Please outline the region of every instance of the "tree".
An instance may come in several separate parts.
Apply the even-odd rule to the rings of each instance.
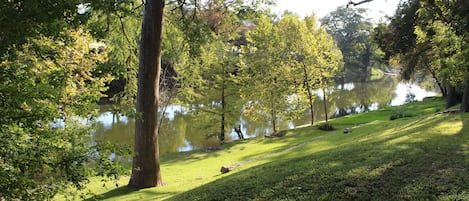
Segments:
[[[469,112],[469,69],[468,52],[469,45],[468,34],[467,30],[469,29],[469,3],[463,0],[447,1],[431,1],[427,0],[422,2],[420,12],[429,14],[433,13],[436,18],[449,26],[455,34],[461,38],[461,44],[462,50],[456,54],[457,61],[453,67],[453,69],[459,72],[462,79],[464,88],[461,106],[460,110],[463,112]]]
[[[125,105],[134,105],[137,87],[137,80],[139,45],[141,30],[139,26],[141,25],[141,13],[144,9],[137,6],[134,8],[134,3],[136,4],[141,1],[135,0],[120,0],[118,4],[111,4],[101,1],[93,3],[89,9],[92,14],[85,26],[95,38],[99,39],[105,44],[108,51],[108,61],[101,66],[102,71],[111,73],[115,78],[106,85],[110,88],[104,93],[107,95],[106,100],[115,103]]]
[[[337,73],[341,71],[343,66],[342,55],[339,50],[335,45],[333,41],[331,36],[327,34],[326,35],[324,30],[322,33],[318,35],[318,41],[320,53],[319,57],[317,59],[317,64],[319,68],[319,72],[320,78],[319,83],[322,89],[324,102],[326,125],[328,124],[328,117],[326,93],[326,87],[329,86],[331,79],[336,76]]]
[[[375,49],[372,44],[371,38],[372,28],[371,22],[367,19],[365,19],[363,15],[366,11],[365,9],[359,9],[340,7],[334,11],[325,16],[321,21],[323,25],[325,25],[327,32],[333,36],[338,46],[342,52],[345,65],[345,69],[347,73],[358,72],[364,76],[368,75],[368,69],[371,65],[372,59]]]
[[[418,73],[423,72],[431,75],[438,85],[443,95],[447,95],[447,107],[454,105],[456,86],[464,86],[465,90],[463,94],[461,110],[466,111],[469,106],[469,76],[467,76],[467,61],[466,57],[467,39],[467,32],[462,30],[467,30],[469,18],[464,1],[421,1],[413,0],[401,4],[387,29],[381,26],[375,37],[381,44],[381,48],[385,51],[387,55],[398,55],[404,63],[402,73],[403,79],[410,79]]]
[[[135,149],[135,156],[133,162],[132,175],[128,186],[134,188],[144,188],[164,185],[161,178],[158,144],[158,108],[159,102],[158,98],[159,94],[159,84],[161,64],[161,53],[165,0],[149,0],[144,2],[144,12],[142,26],[142,34],[140,45],[140,49],[137,96],[136,112],[139,117],[136,119],[135,142],[134,151]],[[185,19],[187,13],[196,14],[195,10],[190,8],[192,5],[187,5],[186,1],[172,1],[176,4],[176,9],[179,8],[181,12],[181,16]],[[195,8],[197,9],[199,1],[194,1]],[[198,49],[190,47],[190,51]]]
[[[7,52],[14,53],[17,48],[21,48],[23,44],[27,43],[28,39],[43,35],[49,37],[60,38],[63,34],[64,28],[78,26],[81,22],[86,20],[86,15],[80,15],[77,11],[78,0],[62,1],[55,0],[51,1],[41,0],[21,0],[17,1],[3,0],[0,3],[0,12],[3,16],[0,20],[0,25],[2,29],[0,32],[0,56]]]
[[[280,51],[278,47],[282,39],[278,33],[278,27],[274,25],[269,17],[261,17],[253,31],[247,33],[247,37],[248,45],[242,50],[245,58],[243,69],[244,77],[248,78],[242,81],[245,85],[241,91],[243,98],[249,101],[244,112],[249,115],[258,115],[268,120],[271,124],[273,132],[278,131],[278,121],[279,119],[288,117],[289,105],[288,96],[292,94],[294,88],[291,81],[290,72],[291,68],[286,67],[287,62]],[[253,93],[254,90],[259,93]]]
[[[230,8],[236,7],[237,3],[228,1],[206,1],[199,9],[200,14],[198,28],[210,31],[204,36],[205,40],[199,44],[192,44],[192,47],[200,46],[199,50],[193,50],[192,60],[190,69],[186,66],[181,66],[177,68],[178,76],[180,81],[180,92],[179,96],[183,103],[188,104],[194,113],[198,116],[201,121],[206,119],[205,126],[207,130],[208,137],[212,137],[215,133],[221,143],[224,143],[226,131],[229,131],[228,127],[233,127],[239,116],[241,111],[241,105],[239,95],[238,77],[235,73],[238,71],[239,47],[235,43],[238,29],[241,24],[238,17]],[[212,128],[216,125],[217,128]]]
[[[119,154],[124,151],[108,144],[104,146],[99,142],[90,143],[91,125],[96,114],[97,103],[105,89],[104,83],[110,80],[111,76],[100,68],[107,58],[107,51],[104,46],[92,47],[97,42],[82,28],[90,16],[88,12],[78,12],[79,1],[37,1],[22,0],[18,1],[2,1],[0,8],[0,24],[3,28],[0,32],[0,92],[2,120],[0,120],[0,132],[2,136],[0,154],[2,158],[0,163],[1,169],[0,177],[2,192],[0,200],[39,200],[50,199],[58,192],[68,188],[71,184],[80,190],[91,176],[118,176],[121,171],[109,157],[111,153]]]
[[[200,72],[199,78],[201,78],[197,85],[192,85],[190,91],[197,94],[196,98],[190,103],[196,112],[206,113],[215,118],[205,124],[213,124],[215,122],[219,122],[218,131],[218,138],[222,144],[225,140],[225,134],[229,127],[233,127],[237,120],[236,117],[239,117],[242,110],[239,95],[239,78],[235,74],[238,69],[237,64],[238,56],[234,46],[221,40],[214,36],[214,41],[203,46],[201,52],[200,60],[198,64],[201,69],[194,72]]]
[[[119,154],[123,151],[111,150],[99,144],[90,145],[90,139],[91,125],[83,122],[91,122],[96,115],[96,103],[102,96],[101,91],[105,90],[104,83],[111,78],[106,74],[102,74],[98,69],[98,64],[104,62],[107,56],[105,50],[100,51],[88,48],[90,44],[95,42],[86,32],[80,29],[72,29],[63,34],[68,35],[68,40],[56,40],[46,37],[30,38],[28,43],[22,45],[13,55],[3,55],[0,64],[0,90],[1,108],[0,133],[2,133],[0,144],[0,154],[2,158],[0,162],[0,186],[3,190],[0,199],[13,200],[17,199],[26,200],[39,200],[50,199],[58,192],[63,190],[71,185],[76,188],[81,189],[90,176],[98,175],[103,176],[117,176],[122,170],[113,163],[109,157],[110,151]]]
[[[135,143],[134,147],[135,155],[133,160],[132,175],[128,186],[132,188],[145,188],[159,186],[163,186],[160,167],[158,143],[158,105],[159,85],[161,62],[161,51],[165,0],[150,0],[145,2],[144,7],[144,13],[142,25],[142,34],[140,46],[140,61],[138,75],[138,82],[136,112],[140,116],[136,118],[135,135]]]
[[[292,74],[291,76],[292,82],[297,84],[295,96],[301,101],[298,110],[303,111],[303,108],[308,108],[311,116],[311,124],[314,125],[314,109],[313,105],[315,97],[314,91],[321,87],[321,81],[325,74],[321,74],[326,66],[328,71],[332,71],[330,75],[335,76],[339,69],[342,69],[341,65],[342,57],[340,51],[336,46],[332,37],[325,31],[324,27],[318,27],[315,16],[308,16],[300,21],[297,16],[291,15],[284,15],[278,24],[280,37],[283,39],[279,46],[284,55],[288,55],[283,59],[287,67],[291,69]],[[325,55],[335,57],[325,62]]]
[[[261,18],[253,31],[247,34],[248,44],[243,51],[245,59],[245,65],[243,71],[248,80],[244,82],[249,83],[247,87],[243,88],[243,94],[248,101],[247,114],[253,113],[264,115],[271,123],[275,133],[278,119],[288,119],[295,118],[298,113],[303,113],[307,107],[311,115],[311,123],[314,124],[314,113],[313,104],[315,97],[314,91],[322,87],[327,87],[326,83],[342,69],[342,55],[334,42],[333,38],[322,28],[317,27],[315,16],[309,16],[300,21],[296,15],[284,14],[278,22],[273,22],[267,17]],[[251,90],[261,91],[253,96]]]

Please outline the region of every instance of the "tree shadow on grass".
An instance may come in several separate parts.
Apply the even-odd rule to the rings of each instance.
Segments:
[[[392,136],[380,138],[339,146],[335,149],[301,156],[288,160],[280,156],[274,158],[273,162],[234,173],[223,178],[184,193],[173,196],[170,200],[306,200],[456,200],[469,199],[469,177],[468,170],[469,164],[468,157],[469,123],[468,114],[459,117],[455,116],[440,117],[427,123],[426,127],[414,127],[408,130],[397,131]],[[431,125],[462,123],[462,128],[458,133],[449,135],[436,131]]]
[[[93,197],[86,199],[86,201],[101,200],[126,200],[126,198],[122,198],[125,196],[132,193],[136,194],[133,197],[132,200],[157,200],[162,198],[171,196],[175,194],[174,192],[162,192],[155,190],[145,189],[141,189],[141,190],[133,188],[129,188],[125,186],[121,187],[119,187],[109,191],[103,194],[93,196]],[[143,199],[146,198],[148,199]]]

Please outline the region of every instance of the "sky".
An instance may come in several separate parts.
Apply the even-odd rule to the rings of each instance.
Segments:
[[[288,10],[298,14],[302,17],[306,15],[310,15],[313,11],[317,17],[321,18],[330,12],[335,10],[338,6],[345,6],[350,0],[277,0],[277,6],[271,9],[276,13],[279,14],[283,13],[284,10]],[[368,17],[373,19],[373,21],[377,22],[381,21],[379,20],[386,15],[392,16],[394,13],[400,0],[374,0],[374,1],[362,4],[357,6],[357,7],[370,9],[368,11]]]

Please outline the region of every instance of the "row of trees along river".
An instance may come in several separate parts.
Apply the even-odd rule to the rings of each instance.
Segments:
[[[418,101],[427,96],[435,95],[435,92],[426,90],[417,85],[400,83],[395,76],[385,75],[372,80],[341,83],[328,87],[326,91],[327,97],[327,110],[330,118],[374,110],[389,105],[399,105],[411,101]],[[220,115],[210,112],[200,111],[196,107],[176,105],[167,105],[165,111],[160,127],[160,154],[172,152],[188,151],[196,149],[204,149],[208,147],[217,147],[220,143],[219,137],[220,127]],[[101,111],[98,118],[94,138],[98,140],[105,140],[131,146],[133,142],[135,123],[133,119],[118,113],[115,106],[106,105],[101,107]],[[245,138],[269,135],[273,133],[272,124],[265,118],[261,116],[244,115],[243,106],[239,105],[240,110],[232,113],[226,125],[226,141],[239,140],[239,135],[235,130],[239,125]],[[294,117],[284,119],[278,122],[278,129],[287,129],[310,124],[312,115],[308,109]],[[316,98],[314,102],[314,117],[316,121],[325,121],[325,114],[322,91],[314,91]],[[238,96],[236,102],[242,104]]]
[[[100,0],[36,0],[0,0],[0,59],[0,137],[0,200],[47,200],[70,186],[81,189],[89,178],[95,176],[113,177],[126,171],[108,156],[124,152],[121,147],[107,143],[107,139],[116,142],[134,140],[133,165],[129,187],[138,188],[161,186],[163,182],[159,166],[159,144],[163,147],[162,152],[178,151],[184,147],[203,148],[202,141],[217,143],[230,141],[232,129],[238,127],[248,137],[270,133],[297,125],[314,123],[335,116],[375,109],[393,101],[398,82],[390,77],[371,78],[374,69],[400,74],[403,79],[425,83],[429,80],[435,81],[441,94],[447,97],[448,107],[462,101],[461,112],[469,111],[468,37],[469,23],[468,0],[430,1],[414,0],[402,1],[395,15],[384,23],[374,24],[366,18],[366,11],[356,7],[340,7],[320,20],[313,16],[300,17],[288,12],[281,16],[274,15],[266,8],[275,2],[271,0],[229,1],[129,0],[104,1]],[[121,112],[109,120],[99,121],[95,124],[83,124],[82,118],[92,121],[99,117],[99,100],[113,105],[101,106],[102,111]],[[122,135],[109,135],[106,131],[119,129]],[[94,143],[90,143],[90,133],[95,133]],[[57,126],[54,121],[64,122],[63,126]],[[135,119],[135,130],[125,124],[133,124]],[[354,78],[368,82],[353,82]],[[372,0],[364,0],[354,5]]]

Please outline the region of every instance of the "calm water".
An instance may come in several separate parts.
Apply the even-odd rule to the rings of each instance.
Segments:
[[[327,102],[329,116],[334,117],[341,116],[374,110],[387,105],[400,105],[404,103],[406,99],[406,95],[410,92],[415,94],[415,100],[421,100],[425,97],[435,95],[435,93],[426,91],[415,85],[399,83],[392,77],[387,76],[382,79],[364,82],[354,82],[342,83],[333,88],[329,88],[326,92],[328,103]],[[220,130],[217,121],[207,115],[205,116],[199,114],[195,115],[186,108],[176,105],[168,106],[160,131],[160,153],[177,152],[199,149],[211,146],[215,146],[219,144],[215,134]],[[110,141],[122,144],[133,145],[134,129],[135,124],[134,120],[125,116],[111,113],[108,107],[103,107],[99,117],[95,135],[97,139]],[[235,125],[240,125],[245,137],[254,137],[272,133],[271,124],[265,120],[248,118],[242,114],[235,118]],[[281,129],[293,128],[297,126],[308,124],[310,121],[310,113],[305,113],[302,118],[289,121],[279,122]],[[315,109],[315,121],[322,121],[325,117],[322,99],[323,95],[322,92],[317,92],[318,97],[314,103]],[[226,141],[239,139],[232,128],[228,127],[227,132]]]

